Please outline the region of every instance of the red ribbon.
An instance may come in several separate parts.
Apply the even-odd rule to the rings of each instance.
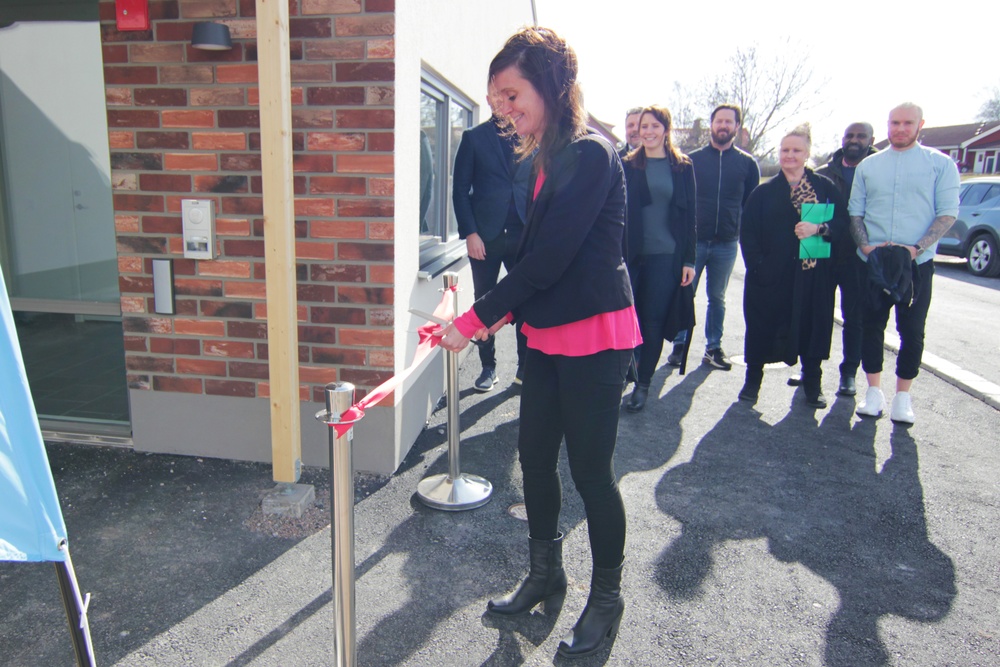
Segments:
[[[352,428],[355,423],[364,417],[366,409],[376,405],[389,395],[406,380],[409,375],[423,362],[440,342],[440,336],[432,335],[442,327],[435,323],[429,323],[417,328],[419,342],[413,360],[409,366],[399,374],[387,380],[374,389],[340,415],[340,422],[327,422],[336,432],[338,438],[342,437]],[[441,301],[432,313],[437,317],[447,321],[454,320],[454,315],[452,292],[456,291],[457,285],[446,289]]]

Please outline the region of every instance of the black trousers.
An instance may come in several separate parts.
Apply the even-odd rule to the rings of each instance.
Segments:
[[[893,305],[884,303],[875,308],[867,296],[863,300],[863,324],[862,367],[867,374],[881,373],[883,369],[884,334],[891,309],[895,309],[896,329],[900,338],[900,347],[896,365],[896,377],[905,380],[912,380],[918,375],[922,359],[926,318],[931,300],[934,269],[933,261],[913,265],[913,286],[916,298],[911,303]],[[864,284],[868,285],[866,268]],[[860,258],[858,263],[865,264]]]
[[[628,266],[643,343],[636,349],[638,384],[649,385],[661,355],[664,342],[663,331],[671,304],[681,277],[674,267],[675,254],[657,254],[638,257]]]
[[[528,348],[522,387],[518,446],[530,538],[553,539],[559,534],[558,524],[562,501],[562,488],[558,465],[561,442],[565,436],[568,461],[573,481],[584,502],[594,566],[606,568],[617,568],[623,561],[626,526],[626,516],[613,465],[622,392],[632,350],[608,350],[582,357],[550,355]]]
[[[841,376],[854,377],[860,364],[863,337],[862,304],[864,293],[862,289],[863,282],[857,266],[861,259],[854,255],[851,260],[835,264],[832,269],[832,281],[840,289],[841,305],[841,314],[843,321],[842,341],[843,359],[839,368]]]
[[[501,263],[509,272],[516,262],[516,253],[520,238],[521,230],[509,231],[504,230],[496,239],[484,242],[487,257],[483,260],[469,258],[473,281],[475,299],[478,299],[495,287],[498,281]],[[477,343],[482,369],[496,368],[495,345],[494,337]],[[516,329],[518,364],[523,365],[526,346],[526,339],[521,332],[521,326],[518,322]],[[494,323],[483,323],[488,326]]]

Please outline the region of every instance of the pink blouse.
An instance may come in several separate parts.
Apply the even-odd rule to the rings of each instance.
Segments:
[[[537,328],[525,323],[522,327],[522,333],[527,337],[527,346],[549,355],[584,356],[611,349],[618,350],[632,349],[642,343],[635,307],[631,305],[621,310],[598,314],[578,321],[546,328]],[[470,338],[486,325],[480,321],[473,309],[469,310],[454,320],[455,326],[464,337]],[[545,172],[539,171],[532,198],[537,198],[545,179]],[[507,322],[513,321],[512,314],[507,314]]]

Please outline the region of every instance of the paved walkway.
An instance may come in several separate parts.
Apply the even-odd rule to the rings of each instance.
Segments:
[[[921,375],[913,398],[919,421],[910,429],[855,417],[853,399],[837,398],[826,411],[808,410],[800,391],[784,385],[791,369],[767,370],[760,400],[753,408],[736,401],[743,372],[711,371],[695,362],[685,377],[663,367],[655,377],[650,405],[639,415],[623,413],[616,462],[629,517],[625,620],[615,645],[577,665],[808,665],[989,666],[1000,664],[1000,546],[998,542],[1000,454],[996,445],[1000,412],[930,373]],[[310,666],[332,664],[330,532],[306,521],[294,526],[263,522],[257,513],[260,495],[270,487],[268,466],[87,447],[51,446],[50,453],[82,588],[92,593],[91,622],[100,665]],[[474,511],[451,513],[428,509],[413,498],[418,481],[448,468],[443,410],[438,411],[397,474],[388,479],[358,478],[356,525],[358,665],[479,666],[567,664],[554,651],[585,603],[590,570],[583,508],[563,464],[565,549],[571,589],[560,616],[499,620],[483,614],[487,599],[514,586],[526,568],[526,525],[507,513],[522,497],[515,449],[519,394],[508,386],[513,373],[512,337],[508,331],[499,340],[501,383],[490,394],[462,391],[462,470],[485,476],[496,487],[491,503]],[[52,565],[0,564],[0,655],[3,663],[23,667],[73,664]],[[725,344],[735,354],[743,345],[738,283],[733,281]],[[309,469],[304,476],[326,498],[328,471]],[[462,387],[471,387],[479,362],[470,355],[461,370]],[[832,398],[836,378],[827,377],[827,394]]]

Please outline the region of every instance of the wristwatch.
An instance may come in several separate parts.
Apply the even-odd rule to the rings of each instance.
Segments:
[[[913,245],[916,248],[917,252],[916,254],[919,256],[921,254],[925,251],[924,247],[920,245],[919,241]]]

